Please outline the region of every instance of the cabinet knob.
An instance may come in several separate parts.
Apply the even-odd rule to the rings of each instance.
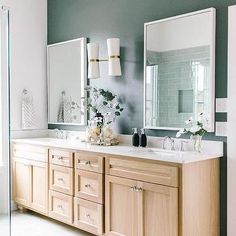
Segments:
[[[137,186],[136,191],[142,191],[144,190],[140,187],[138,187]]]
[[[130,189],[133,191],[137,191],[135,192],[142,191],[144,190],[140,187],[135,186],[131,186]]]
[[[57,208],[62,209],[63,209],[63,206],[61,205],[57,205]]]
[[[62,178],[58,178],[58,181],[64,181],[64,179]]]
[[[132,186],[129,188],[133,191],[136,191],[137,187],[138,186]]]
[[[63,157],[61,156],[57,158],[59,159],[57,160],[63,160]]]
[[[89,184],[85,184],[86,189],[87,188],[92,186]]]
[[[86,214],[86,217],[90,218],[90,214]]]
[[[92,163],[90,161],[86,161],[85,163],[86,165],[90,165]]]

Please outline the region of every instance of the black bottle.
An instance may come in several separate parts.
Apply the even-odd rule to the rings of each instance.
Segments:
[[[140,146],[142,147],[146,147],[147,145],[147,137],[145,133],[145,129],[143,128],[142,127],[141,131]]]
[[[137,128],[133,128],[134,132],[132,139],[132,144],[133,146],[138,147],[139,145],[139,138],[138,129]]]

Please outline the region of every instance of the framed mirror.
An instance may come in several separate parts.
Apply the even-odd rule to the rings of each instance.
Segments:
[[[87,83],[87,67],[86,44],[86,38],[80,38],[72,40],[58,43],[47,46],[47,65],[48,87],[48,120],[49,124],[53,124],[86,125],[87,119],[87,113],[84,109],[83,103],[83,99],[82,99],[85,95],[85,87]]]
[[[214,132],[215,102],[215,9],[212,8],[204,10],[178,16],[147,23],[144,26],[144,127],[148,129],[154,129],[177,130],[185,126],[185,121],[192,117],[196,119],[202,112],[209,122],[209,132]]]

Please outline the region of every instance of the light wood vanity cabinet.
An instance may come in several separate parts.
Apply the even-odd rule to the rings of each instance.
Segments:
[[[43,214],[47,215],[48,211],[48,165],[45,161],[47,158],[47,149],[41,148],[36,147],[36,149],[30,146],[26,145],[18,145],[14,147],[13,156],[13,197],[16,203],[18,203],[20,206],[29,208]]]
[[[219,236],[219,158],[183,164],[172,163],[114,155],[105,155],[93,152],[43,147],[16,143],[13,147],[13,182],[14,200],[19,205],[96,235],[105,236]]]
[[[121,178],[113,176],[106,176],[106,229],[107,235],[116,236],[121,236],[141,235],[152,236],[160,235],[165,235],[178,236],[178,189],[176,188],[169,187]]]
[[[127,157],[117,156],[110,156],[106,158],[106,182],[105,186],[106,196],[105,200],[106,212],[106,236],[200,236],[219,236],[219,159],[214,159],[186,164],[163,163],[158,161],[142,160]]]
[[[104,229],[104,156],[97,153],[79,151],[75,153],[75,187],[74,210],[74,225],[79,228],[94,234],[99,235],[103,235]]]
[[[74,152],[69,150],[55,148],[55,149],[51,148],[49,151],[49,164],[50,162],[49,169],[49,216],[53,218],[68,224],[73,224],[73,206],[74,184]]]

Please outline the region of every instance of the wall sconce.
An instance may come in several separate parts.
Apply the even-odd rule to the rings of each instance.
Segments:
[[[106,61],[108,61],[108,72],[109,76],[121,76],[120,54],[120,39],[116,38],[107,39],[108,56],[108,60],[103,60],[99,59],[99,44],[97,43],[89,43],[87,44],[88,56],[88,78],[91,79],[95,79],[100,77],[100,75],[99,62]]]

